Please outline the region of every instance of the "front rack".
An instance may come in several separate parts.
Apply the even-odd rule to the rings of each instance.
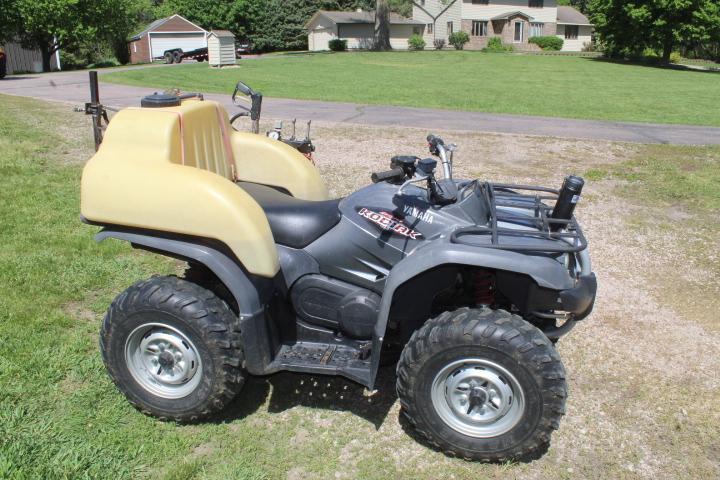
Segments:
[[[454,243],[513,251],[548,253],[576,253],[587,249],[587,241],[574,216],[569,220],[552,219],[549,215],[552,209],[542,201],[558,201],[559,191],[551,188],[522,185],[486,183],[479,185],[489,208],[489,225],[483,226],[461,227],[451,234],[450,241]],[[533,215],[520,215],[505,211],[499,213],[497,207],[513,208],[533,211]],[[532,229],[525,230],[499,227],[498,222],[507,222],[525,225]],[[490,242],[481,244],[471,242],[468,237],[490,237]],[[552,231],[551,227],[561,225],[565,227],[565,231]],[[533,239],[534,243],[523,243],[517,239]]]

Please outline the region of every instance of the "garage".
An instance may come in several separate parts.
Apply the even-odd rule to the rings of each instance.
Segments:
[[[313,51],[323,51],[329,49],[329,42],[334,39],[347,40],[347,49],[371,49],[373,44],[375,17],[375,11],[357,10],[353,12],[337,11],[326,11],[320,10],[306,23],[305,27],[308,31],[308,50]],[[404,17],[392,12],[389,16],[390,30],[390,41],[392,49],[403,50],[408,48],[408,40],[412,34],[422,34],[425,25],[421,22]]]
[[[207,47],[205,34],[201,32],[199,33],[169,33],[157,32],[150,34],[150,41],[153,58],[161,58],[166,50],[181,48],[185,52]]]
[[[162,58],[165,51],[173,49],[181,49],[186,52],[207,47],[207,31],[179,15],[174,15],[153,22],[140,32],[130,38],[128,44],[130,52],[131,63],[149,63],[156,59]]]

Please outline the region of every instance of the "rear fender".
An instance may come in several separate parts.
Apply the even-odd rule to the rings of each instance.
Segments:
[[[203,265],[215,274],[233,296],[238,305],[240,325],[247,370],[252,374],[262,374],[271,360],[271,341],[265,316],[265,306],[272,290],[272,280],[248,274],[235,259],[218,249],[182,238],[166,238],[145,234],[105,228],[94,237],[99,242],[109,238],[114,238],[130,242],[133,246],[184,260],[192,260]]]
[[[574,284],[565,267],[556,261],[546,257],[537,256],[533,257],[515,252],[495,249],[487,249],[452,243],[447,238],[438,240],[419,249],[395,265],[386,279],[380,310],[374,333],[372,355],[372,375],[371,384],[374,383],[380,359],[380,352],[386,330],[394,294],[401,285],[423,273],[440,266],[450,264],[471,266],[508,271],[526,275],[533,279],[539,286],[555,290],[563,290],[572,288]]]

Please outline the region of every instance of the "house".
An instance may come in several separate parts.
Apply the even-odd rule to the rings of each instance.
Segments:
[[[563,51],[581,51],[585,43],[590,43],[593,28],[588,19],[572,7],[558,6],[556,0],[413,0],[413,18],[424,24],[423,35],[427,44],[432,46],[435,39],[443,39],[447,42],[450,34],[459,30],[466,31],[471,38],[465,49],[483,49],[491,37],[499,37],[504,44],[512,45],[519,50],[539,50],[537,46],[528,42],[529,38],[536,36],[557,36],[564,39]]]
[[[186,52],[207,47],[207,31],[177,14],[166,18],[155,20],[143,30],[130,38],[128,43],[131,63],[148,63],[156,59],[162,58],[165,51],[171,49],[179,48]]]
[[[371,49],[374,36],[375,12],[359,10],[353,12],[337,11],[326,11],[320,10],[304,25],[308,31],[308,45],[310,51],[321,51],[329,49],[329,41],[333,39],[341,39],[346,40],[348,49]],[[390,41],[392,48],[400,50],[408,48],[408,39],[413,33],[422,34],[424,22],[407,18],[391,12],[389,16],[390,24]]]
[[[587,17],[572,7],[564,6],[558,6],[557,25],[557,36],[564,39],[563,51],[581,51],[584,46],[591,43],[594,28]]]

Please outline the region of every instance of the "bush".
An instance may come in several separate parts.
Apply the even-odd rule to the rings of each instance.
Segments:
[[[437,50],[442,50],[445,46],[445,40],[443,39],[435,39],[433,42],[434,48]]]
[[[500,37],[494,37],[490,38],[486,47],[482,49],[483,52],[498,53],[512,52],[514,47],[503,45]]]
[[[452,33],[449,37],[449,44],[453,45],[456,50],[462,50],[465,44],[469,42],[469,36],[467,32],[461,31]]]
[[[653,65],[658,65],[662,63],[662,53],[648,47],[644,49],[641,55],[629,56],[628,58],[629,60],[648,64]],[[678,52],[672,52],[670,56],[670,63],[677,64],[681,62],[682,58],[681,54]]]
[[[414,34],[408,38],[408,43],[409,49],[419,51],[425,49],[426,43],[422,36],[418,34]]]
[[[601,45],[597,43],[594,41],[583,43],[582,52],[601,52],[602,50]]]
[[[564,43],[563,39],[556,36],[537,36],[529,38],[528,42],[533,43],[537,45],[543,50],[558,51],[562,49]]]
[[[339,39],[333,39],[329,41],[328,45],[331,51],[339,52],[348,50],[347,49],[347,40]]]

